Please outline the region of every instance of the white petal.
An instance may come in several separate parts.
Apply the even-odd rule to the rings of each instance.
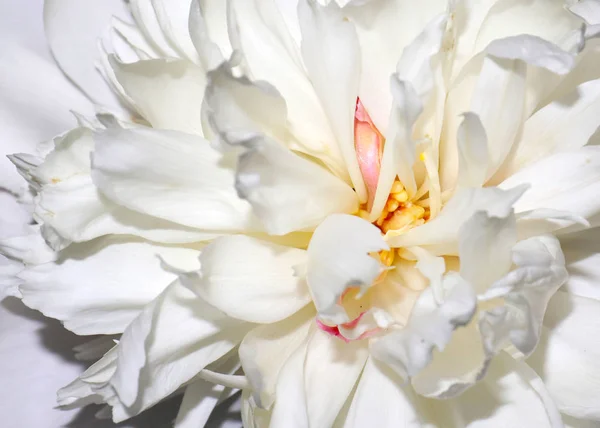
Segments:
[[[302,56],[310,78],[332,127],[353,185],[361,201],[367,201],[366,188],[358,164],[354,147],[354,115],[360,77],[360,47],[354,26],[344,20],[341,9],[332,1],[328,6],[321,6],[313,0],[300,0],[298,6],[299,18],[302,35]]]
[[[593,80],[577,86],[574,91],[567,94],[540,109],[526,121],[515,151],[510,157],[509,163],[502,172],[506,178],[525,166],[554,153],[578,149],[587,143],[600,124],[600,80]]]
[[[125,331],[119,343],[118,366],[111,383],[121,402],[117,407],[127,415],[132,416],[154,404],[172,393],[195,376],[199,371],[231,350],[242,338],[249,329],[251,325],[229,318],[203,301],[192,292],[176,281],[172,284],[135,319]]]
[[[435,297],[432,288],[428,288],[421,293],[413,309],[407,325],[401,329],[392,331],[378,339],[373,339],[370,344],[371,355],[388,365],[399,375],[405,379],[416,375],[430,363],[433,349],[443,350],[451,339],[454,330],[468,323],[475,312],[476,306],[475,294],[471,286],[454,273],[445,275],[442,285],[444,293],[439,304]],[[418,392],[424,395],[435,395],[444,391],[431,391],[423,388]]]
[[[18,276],[22,279],[21,290],[25,304],[42,312],[47,316],[61,320],[67,328],[81,335],[121,333],[130,322],[137,316],[144,306],[158,295],[177,276],[162,269],[159,256],[163,257],[170,263],[186,268],[194,268],[198,251],[190,249],[158,246],[148,243],[120,238],[103,238],[87,243],[72,245],[62,252],[56,262],[30,266]]]
[[[20,293],[18,289],[18,286],[21,282],[17,276],[17,274],[23,270],[24,266],[22,263],[8,258],[3,255],[0,255],[0,300],[7,296],[13,296],[20,297]]]
[[[134,210],[188,226],[208,230],[244,230],[250,226],[249,214],[250,208],[248,203],[238,198],[233,187],[234,177],[232,159],[226,159],[200,137],[175,132],[144,129],[108,130],[94,135],[96,146],[92,161],[94,182],[102,192],[115,202]]]
[[[275,390],[278,378],[282,368],[289,358],[307,338],[309,330],[314,317],[314,308],[307,307],[285,320],[272,324],[257,327],[248,333],[244,338],[239,349],[240,360],[245,373],[253,389],[254,402],[260,407],[268,409],[276,399]]]
[[[534,353],[527,361],[537,372],[545,383],[561,412],[579,418],[600,421],[600,407],[597,393],[600,383],[598,363],[600,359],[600,351],[594,338],[600,326],[599,308],[600,304],[597,300],[578,296],[559,291],[550,301],[539,345]]]
[[[539,339],[542,322],[549,300],[568,277],[564,257],[560,248],[560,244],[555,237],[548,235],[528,239],[517,243],[512,250],[512,261],[516,268],[504,277],[495,282],[480,299],[504,298],[506,311],[506,318],[503,323],[503,327],[510,329],[509,337],[512,343],[520,352],[526,356],[530,355],[535,348]]]
[[[378,129],[382,130],[386,128],[389,118],[389,113],[392,106],[392,98],[388,84],[390,75],[395,71],[403,50],[415,40],[431,20],[447,9],[447,1],[433,0],[417,2],[378,1],[356,2],[344,8],[344,12],[355,25],[361,48],[361,79],[359,95],[370,116]],[[420,58],[420,63],[428,63],[429,58]]]
[[[254,398],[250,395],[250,391],[247,390],[242,392],[241,400],[242,400],[241,418],[243,427],[250,428],[266,428],[270,426],[271,412],[265,410],[258,407],[254,401]]]
[[[287,110],[286,103],[277,90],[267,82],[253,82],[246,77],[236,77],[229,63],[224,63],[208,74],[209,82],[206,92],[206,103],[208,107],[208,117],[214,129],[227,144],[236,144],[256,134],[267,135],[282,144],[287,144],[290,137],[287,127],[286,118]]]
[[[545,40],[535,36],[525,34],[523,35],[509,37],[492,41],[486,48],[486,53],[497,58],[511,59],[514,60],[518,59],[535,66],[545,68],[557,74],[563,75],[569,72],[573,67],[575,63],[574,55],[564,51],[557,46]]]
[[[527,4],[512,0],[500,0],[495,2],[479,29],[475,46],[475,53],[483,50],[494,40],[513,36],[526,35],[532,35],[556,44],[560,43],[568,32],[580,27],[580,21],[565,8],[564,2],[560,1],[531,0]],[[552,25],[547,24],[552,21]]]
[[[600,24],[600,4],[595,0],[582,0],[582,1],[575,3],[568,8],[573,13],[582,18],[589,24],[593,25]]]
[[[357,382],[368,356],[368,350],[364,341],[358,341],[347,343],[322,331],[317,329],[307,345],[306,357],[304,371],[304,385],[309,426],[332,426],[337,416]]]
[[[368,253],[390,249],[383,240],[380,231],[373,225],[357,217],[345,215],[332,215],[325,220],[315,231],[308,248],[307,278],[311,293],[320,318],[327,323],[340,324],[351,321],[338,303],[340,298],[346,289],[350,287],[360,287],[363,293],[370,286],[382,270],[382,264]]]
[[[358,211],[358,199],[352,188],[319,165],[294,153],[271,140],[259,137],[244,143],[248,150],[241,155],[237,166],[236,187],[238,194],[249,202],[268,233],[276,235],[283,235],[291,232],[314,228],[322,222],[328,215],[336,213],[353,213]]]
[[[90,98],[93,102],[109,106],[117,106],[118,102],[99,72],[95,68],[98,53],[96,48],[98,39],[108,27],[113,16],[127,17],[128,13],[125,4],[119,0],[107,0],[91,6],[77,1],[69,0],[50,0],[45,2],[44,9],[44,26],[50,47],[61,68]]]
[[[343,158],[323,108],[302,63],[299,47],[293,39],[280,11],[274,1],[256,1],[236,0],[231,2],[240,38],[240,46],[250,74],[254,80],[268,82],[274,86],[285,100],[290,133],[296,137],[299,146],[305,151],[321,158],[345,179],[347,175]],[[287,2],[286,7],[295,9],[297,2]]]
[[[222,385],[216,384],[200,379],[187,386],[178,413],[174,428],[195,428],[205,426],[211,415],[218,413],[217,405],[228,396],[228,390]]]
[[[415,195],[417,189],[413,170],[413,166],[416,159],[416,142],[412,139],[413,127],[423,109],[423,105],[412,83],[400,80],[395,73],[390,79],[390,87],[393,97],[393,104],[386,136],[386,141],[381,162],[381,169],[371,215],[369,219],[374,222],[384,207],[394,180],[397,175],[411,197]]]
[[[200,258],[201,270],[197,273],[186,274],[181,278],[184,284],[210,304],[232,317],[255,323],[272,323],[286,318],[310,302],[310,298],[304,277],[304,272],[307,258],[306,251],[282,246],[240,235],[218,238],[203,249]]]
[[[600,173],[600,147],[590,146],[574,151],[559,153],[545,158],[517,172],[498,186],[503,189],[509,189],[526,182],[530,187],[514,207],[516,213],[539,208],[546,208],[571,212],[588,220],[600,212],[599,201],[597,197]]]
[[[506,274],[512,265],[511,252],[517,241],[516,219],[512,211],[508,212],[506,216],[491,216],[483,210],[472,215],[461,227],[459,234],[460,275],[475,287],[477,294],[485,292],[492,283]]]
[[[486,133],[481,121],[477,115],[470,112],[462,114],[464,118],[459,128],[457,136],[459,159],[458,185],[465,187],[479,187],[483,185],[487,177],[488,161],[489,158]]]
[[[526,371],[519,368],[525,363],[516,361],[506,354],[502,353],[492,361],[486,377],[472,388],[457,398],[442,402],[449,407],[449,417],[455,419],[454,426],[459,427],[480,428],[513,427],[526,426],[545,428],[562,428],[560,415],[551,400],[542,397],[544,391],[539,379],[532,379]]]
[[[199,60],[205,70],[210,70],[218,66],[223,60],[223,56],[217,44],[212,41],[208,33],[208,23],[205,17],[205,10],[207,2],[200,0],[191,0],[188,23],[189,33],[190,38],[197,52]]]
[[[155,128],[170,129],[199,135],[203,135],[201,120],[201,106],[207,77],[202,69],[186,61],[181,61],[160,59],[141,61],[131,64],[124,64],[115,59],[111,63],[117,78],[127,95],[133,102],[142,116]]]
[[[434,83],[430,62],[432,57],[440,51],[447,21],[447,14],[441,14],[433,19],[427,24],[422,32],[408,45],[404,48],[396,69],[399,79],[410,82],[423,102],[426,103],[428,95],[432,88]]]
[[[600,228],[597,227],[572,234],[568,234],[561,238],[561,244],[566,260],[566,266],[569,276],[564,288],[571,293],[578,296],[592,298],[600,301],[600,254],[598,251],[598,247]]]
[[[39,225],[19,224],[21,225],[12,225],[11,229],[6,228],[0,232],[0,253],[11,258],[27,264],[40,264],[56,260],[56,254],[48,245],[44,240],[43,233],[41,233]]]
[[[491,177],[501,164],[510,151],[520,126],[524,112],[524,101],[526,85],[526,65],[520,61],[504,59],[493,59],[489,57],[485,57],[483,64],[471,102],[471,111],[479,117],[488,137],[488,152],[489,158],[487,178]]]
[[[458,240],[460,227],[477,211],[486,211],[490,216],[499,217],[505,217],[515,203],[521,196],[526,189],[526,185],[506,191],[495,188],[463,189],[458,190],[435,219],[421,226],[414,228],[399,236],[390,236],[387,241],[391,247],[425,246],[435,254],[458,255]]]
[[[352,401],[348,414],[343,425],[344,428],[359,428],[370,426],[381,428],[391,428],[400,426],[404,428],[419,428],[423,427],[420,414],[411,391],[396,374],[379,362],[369,358],[365,366]]]
[[[309,428],[309,423],[307,409],[307,395],[305,391],[305,361],[307,349],[308,337],[292,354],[280,371],[278,376],[275,394],[276,398],[269,427],[272,428],[285,428],[289,427],[289,422],[294,421],[294,428]]]
[[[37,221],[44,224],[42,229],[50,227],[67,241],[82,242],[108,234],[130,234],[161,242],[193,242],[209,238],[215,235],[205,233],[161,219],[136,212],[114,203],[100,193],[93,183],[90,174],[90,157],[93,147],[91,132],[84,128],[77,128],[54,139],[54,149],[38,167],[27,164],[23,155],[13,155],[12,160],[26,170],[21,173],[27,174],[34,186],[40,187],[35,205],[35,214]]]
[[[130,5],[131,13],[135,19],[136,23],[148,41],[161,56],[174,57],[178,57],[178,54],[171,40],[167,38],[159,22],[158,15],[153,5],[153,0],[131,0]]]
[[[192,0],[152,0],[152,4],[154,8],[159,25],[164,34],[178,54],[194,62],[198,62],[198,54],[192,42],[188,28],[188,22]]]

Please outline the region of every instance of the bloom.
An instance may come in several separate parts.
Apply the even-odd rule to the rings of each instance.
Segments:
[[[582,319],[592,320],[597,291],[568,267],[579,262],[593,274],[594,247],[581,258],[565,259],[565,248],[582,249],[580,228],[596,225],[599,151],[587,143],[599,125],[600,89],[595,70],[596,1],[563,6],[562,2],[432,2],[416,5],[397,0],[322,4],[315,2],[229,1],[225,7],[217,2],[130,2],[136,26],[116,21],[115,55],[104,55],[104,74],[124,103],[136,112],[133,120],[104,112],[54,140],[54,149],[41,158],[15,154],[13,161],[37,193],[34,214],[40,226],[32,227],[27,243],[25,266],[13,291],[28,305],[58,319],[78,334],[122,334],[117,345],[78,379],[58,393],[61,405],[106,402],[118,422],[185,388],[178,425],[202,425],[215,404],[233,389],[243,389],[245,425],[354,426],[437,425],[561,426],[561,412],[575,418],[598,419],[595,381],[561,365],[561,356]],[[589,372],[595,373],[595,363],[574,352]]]

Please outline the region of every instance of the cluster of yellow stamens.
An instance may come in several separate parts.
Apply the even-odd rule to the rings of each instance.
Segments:
[[[413,227],[423,224],[427,219],[429,215],[428,209],[414,202],[409,201],[408,194],[401,182],[397,178],[393,185],[384,209],[375,223],[385,234],[389,231],[400,230],[408,226]]]

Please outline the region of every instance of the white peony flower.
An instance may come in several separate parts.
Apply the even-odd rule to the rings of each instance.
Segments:
[[[215,404],[242,388],[245,426],[415,426],[581,426],[581,420],[600,421],[598,347],[589,341],[599,322],[595,239],[600,209],[600,151],[589,141],[600,124],[600,88],[597,41],[600,7],[596,0],[566,3],[556,0],[425,1],[383,0],[317,3],[313,0],[197,0],[165,1],[131,0],[133,21],[114,20],[110,40],[102,40],[101,71],[123,104],[99,110],[95,118],[79,115],[79,127],[58,137],[39,156],[19,154],[10,157],[36,193],[34,216],[38,224],[0,244],[1,252],[24,266],[5,289],[80,335],[121,335],[116,346],[58,395],[63,407],[107,402],[117,423],[176,393],[184,392],[176,427],[203,426]],[[94,18],[92,11],[65,0],[47,2],[47,31],[51,47],[62,68],[84,89],[91,79],[89,44],[71,49],[74,33],[95,40],[82,18],[62,32],[73,16]]]

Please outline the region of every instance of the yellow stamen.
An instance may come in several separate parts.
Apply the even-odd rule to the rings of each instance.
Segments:
[[[395,193],[392,193],[391,196],[393,199],[401,203],[408,201],[408,194],[404,189],[403,191]]]

